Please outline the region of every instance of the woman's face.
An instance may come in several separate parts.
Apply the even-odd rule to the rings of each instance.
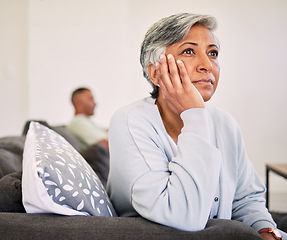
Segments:
[[[190,30],[186,38],[185,39],[166,48],[165,55],[172,54],[177,61],[178,59],[182,60],[186,68],[191,81],[200,93],[204,100],[208,102],[216,90],[219,78],[220,70],[218,59],[218,54],[219,48],[211,32],[205,27],[201,25],[194,25]]]

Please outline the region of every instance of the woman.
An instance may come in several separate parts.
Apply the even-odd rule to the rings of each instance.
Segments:
[[[166,225],[184,230],[193,231],[203,229],[210,218],[233,219],[241,221],[259,231],[263,229],[261,234],[266,239],[274,239],[272,233],[266,233],[268,227],[276,228],[276,225],[265,207],[265,201],[262,195],[265,189],[247,156],[240,131],[234,119],[226,113],[205,103],[211,98],[217,87],[220,69],[218,61],[219,44],[212,33],[216,26],[215,19],[209,16],[184,13],[170,16],[161,20],[153,25],[147,33],[141,47],[141,62],[145,78],[153,85],[152,97],[136,102],[122,109],[115,114],[111,122],[109,135],[110,143],[110,155],[111,165],[108,186],[108,191],[117,213],[121,216],[133,216],[140,215],[150,220]]]

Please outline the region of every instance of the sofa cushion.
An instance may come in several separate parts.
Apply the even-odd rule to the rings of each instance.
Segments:
[[[21,185],[22,171],[18,171],[7,175],[0,179],[0,212],[25,212],[25,210],[22,203],[22,187]]]
[[[287,233],[287,213],[281,212],[276,212],[272,211],[270,212],[273,218],[277,225],[277,228]]]
[[[101,180],[102,184],[106,187],[109,171],[110,164],[109,159],[109,151],[103,146],[99,144],[93,144],[81,152],[81,154],[84,158],[89,164]]]
[[[70,143],[57,133],[37,122],[31,122],[26,139],[24,150],[22,186],[23,196],[23,205],[28,213],[55,213],[67,215],[84,215],[107,216],[115,216],[116,214],[103,186],[96,174],[82,156],[74,149]]]
[[[16,171],[20,171],[22,168],[22,157],[25,139],[25,137],[3,137],[5,138],[0,138],[0,178],[1,178],[6,175]]]

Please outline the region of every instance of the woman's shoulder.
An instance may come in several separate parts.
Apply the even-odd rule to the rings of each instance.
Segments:
[[[206,108],[209,113],[210,114],[214,117],[216,118],[227,119],[233,119],[234,121],[234,117],[229,113],[225,110],[217,106],[215,106],[211,104],[206,104]]]
[[[155,100],[150,97],[149,97],[142,99],[129,104],[123,107],[122,107],[115,112],[112,118],[111,122],[118,121],[131,121],[149,119],[151,120],[155,118],[157,114],[157,107],[155,104]]]
[[[219,107],[211,105],[212,104],[206,104],[206,108],[209,114],[217,126],[221,126],[225,127],[229,126],[229,128],[239,128],[238,124],[234,117],[229,113],[223,109]]]
[[[148,97],[140,100],[138,100],[120,108],[114,113],[113,118],[115,117],[124,116],[140,115],[144,115],[149,113],[149,111],[153,111],[156,106],[154,103],[154,99]]]

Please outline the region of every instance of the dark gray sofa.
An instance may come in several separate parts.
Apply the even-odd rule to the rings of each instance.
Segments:
[[[22,187],[21,183],[22,171],[22,157],[25,140],[26,127],[23,136],[5,137],[0,139],[0,238],[3,239],[102,239],[206,239],[261,239],[260,235],[251,228],[237,221],[213,219],[209,220],[204,230],[195,232],[187,232],[164,226],[151,222],[140,217],[131,218],[119,217],[74,216],[65,216],[53,214],[27,214],[22,204]],[[76,138],[63,126],[51,127],[68,140],[83,156],[91,166],[105,185],[109,167],[108,154],[104,149],[97,145],[92,146],[88,149],[82,149]],[[286,231],[286,221],[287,215],[281,214],[275,214],[274,217],[281,229]]]

